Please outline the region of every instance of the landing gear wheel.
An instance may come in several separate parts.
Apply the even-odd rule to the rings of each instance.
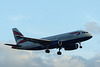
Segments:
[[[59,47],[59,51],[56,53],[59,55],[63,54],[60,52],[61,48],[62,47]]]
[[[79,47],[82,48],[82,46]]]
[[[80,46],[80,49],[81,47],[82,49],[81,42],[79,42]]]
[[[48,50],[45,50],[46,53],[50,53],[50,50],[46,49]]]
[[[63,54],[59,51],[56,53],[59,55]]]

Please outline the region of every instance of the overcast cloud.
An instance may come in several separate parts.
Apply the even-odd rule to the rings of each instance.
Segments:
[[[96,55],[94,58],[88,59],[83,58],[79,56],[69,56],[65,55],[59,56],[52,58],[48,58],[50,57],[46,58],[42,58],[42,55],[37,54],[37,52],[31,51],[24,51],[11,49],[10,47],[3,45],[3,43],[0,43],[0,67],[99,67],[100,65],[100,54]],[[52,54],[51,56],[53,56]]]

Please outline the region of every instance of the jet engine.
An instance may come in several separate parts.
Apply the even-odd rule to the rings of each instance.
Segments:
[[[65,51],[66,50],[73,50],[78,49],[78,44],[74,43],[75,44],[71,44],[64,46]]]

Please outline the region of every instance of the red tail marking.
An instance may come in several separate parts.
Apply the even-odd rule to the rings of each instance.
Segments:
[[[26,42],[25,40],[22,40],[16,45]]]
[[[18,35],[23,36],[21,33],[14,31],[13,30],[14,35]]]

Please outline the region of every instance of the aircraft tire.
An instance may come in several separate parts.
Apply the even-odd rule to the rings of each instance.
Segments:
[[[82,48],[82,46],[79,47]]]
[[[48,50],[45,50],[46,53],[50,53],[50,50],[46,49]]]
[[[59,51],[56,53],[59,55],[63,54]]]

